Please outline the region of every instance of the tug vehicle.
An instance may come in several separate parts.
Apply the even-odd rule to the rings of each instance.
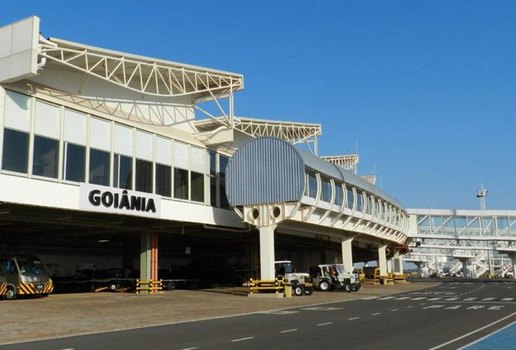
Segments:
[[[337,289],[342,289],[347,292],[358,291],[361,287],[361,283],[359,279],[359,275],[355,273],[346,272],[343,264],[322,264],[311,268],[311,272],[313,277],[313,283],[320,291],[329,291]]]
[[[277,278],[283,278],[285,283],[288,283],[292,285],[292,293],[297,296],[307,295],[311,295],[313,292],[313,282],[308,273],[302,273],[296,272],[291,261],[287,260],[283,260],[281,261],[275,261],[275,272]]]

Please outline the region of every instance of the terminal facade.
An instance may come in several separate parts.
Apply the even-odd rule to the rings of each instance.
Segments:
[[[352,270],[354,263],[376,260],[383,275],[390,269],[402,271],[401,254],[405,252],[411,216],[399,201],[341,165],[344,158],[326,159],[316,156],[320,125],[241,118],[234,115],[233,96],[244,88],[243,75],[109,50],[40,35],[39,17],[31,17],[0,28],[0,41],[8,44],[0,48],[0,251],[29,251],[40,256],[52,276],[72,276],[80,269],[119,269],[131,272],[143,280],[155,280],[164,276],[200,278],[206,285],[237,284],[250,277],[274,278],[274,260],[292,259],[301,271],[312,265],[340,261]],[[293,145],[303,142],[312,153],[303,151]],[[387,262],[388,258],[396,258],[392,267]],[[206,106],[218,111],[215,116]]]

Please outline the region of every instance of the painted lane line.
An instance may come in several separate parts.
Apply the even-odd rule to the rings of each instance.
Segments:
[[[191,348],[186,348],[180,350],[192,350],[199,349],[199,347],[189,347]]]
[[[405,308],[413,308],[413,305],[410,305]]]
[[[489,298],[483,298],[482,301],[491,301],[496,299],[492,297],[487,297]]]
[[[503,321],[516,315],[516,312],[513,313],[505,317],[493,322],[478,329],[451,340],[445,343],[439,345],[428,350],[434,350],[439,349],[453,343],[485,329],[491,326]]]
[[[359,317],[351,317],[353,318],[349,318],[347,319],[351,321],[354,320],[361,318]]]
[[[456,350],[462,350],[481,342],[486,339],[496,334],[504,331],[508,328],[512,327],[515,323],[516,325],[516,321],[499,329],[494,332],[489,334],[470,343],[465,346],[458,349]]]
[[[420,300],[424,300],[427,298],[425,297],[415,297],[417,298],[413,298],[410,300],[416,301]]]
[[[393,299],[396,297],[388,296],[390,297],[386,297],[378,298],[378,300],[386,300]]]
[[[330,325],[334,322],[324,322],[326,323],[317,324],[318,327],[323,326]]]
[[[429,298],[428,301],[435,301],[440,300],[443,298],[437,297],[433,298]]]
[[[379,315],[382,313],[378,312],[376,313],[370,314],[373,316]]]
[[[367,297],[360,299],[363,300],[372,300],[380,298],[377,296],[373,296],[371,297]]]
[[[391,312],[394,312],[400,310],[398,309],[391,309]]]
[[[297,327],[296,329],[291,329],[280,331],[281,334],[293,332],[298,331]]]
[[[405,300],[411,298],[409,297],[401,297],[394,299],[398,301],[401,300]]]
[[[458,297],[454,297],[452,298],[447,298],[444,300],[449,301],[455,301],[459,299]]]
[[[502,301],[512,301],[515,299],[513,298],[502,298]]]
[[[479,299],[476,297],[472,297],[463,299],[465,301],[473,301]]]
[[[231,342],[237,342],[249,340],[256,338],[254,337],[247,337],[243,338],[235,339],[231,340]]]

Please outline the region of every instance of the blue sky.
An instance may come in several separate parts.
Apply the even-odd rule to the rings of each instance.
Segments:
[[[446,1],[252,1],[64,1],[0,0],[0,26],[31,15],[40,16],[42,34],[100,47],[240,73],[245,76],[245,90],[236,95],[235,110],[237,115],[259,118],[322,123],[323,135],[319,140],[320,155],[353,153],[357,142],[361,159],[359,174],[376,174],[379,186],[410,208],[444,208],[479,209],[479,202],[475,195],[482,179],[489,192],[487,209],[516,209],[516,1]]]

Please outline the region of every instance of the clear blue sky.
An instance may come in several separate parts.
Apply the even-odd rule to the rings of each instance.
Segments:
[[[323,125],[323,136],[319,139],[320,155],[353,153],[357,141],[361,158],[359,172],[366,175],[376,171],[379,186],[410,208],[448,208],[479,209],[479,201],[474,197],[482,178],[489,191],[487,209],[516,209],[516,0],[462,1],[436,0],[426,1],[156,1],[63,1],[0,0],[0,26],[31,15],[40,16],[43,34],[100,47],[240,73],[245,76],[245,90],[236,95],[236,114],[249,117],[319,123]]]

